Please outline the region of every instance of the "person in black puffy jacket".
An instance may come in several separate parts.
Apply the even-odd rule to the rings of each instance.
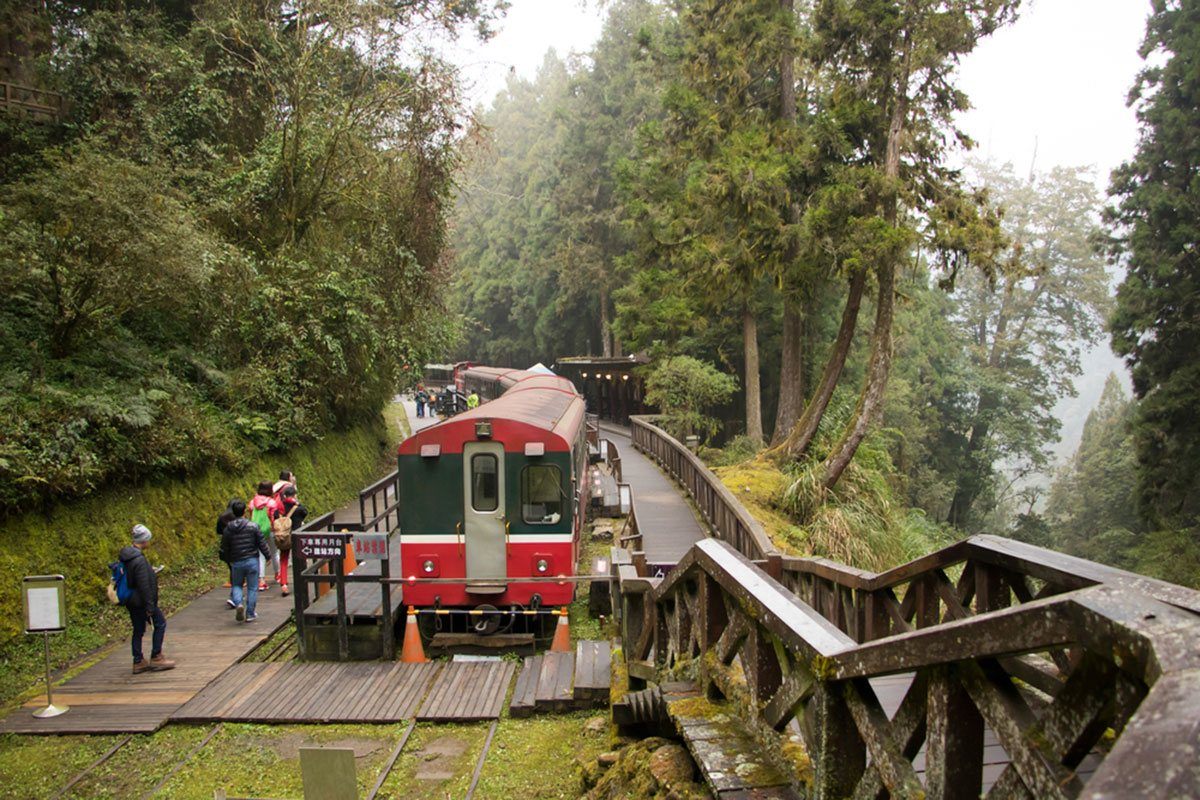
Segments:
[[[231,601],[234,606],[238,621],[252,622],[258,618],[255,612],[259,585],[259,555],[269,559],[269,552],[259,527],[245,516],[246,504],[240,500],[233,500],[228,507],[235,517],[225,525],[220,550],[220,558],[230,564],[232,574]],[[243,584],[246,584],[245,601],[243,606]]]
[[[169,670],[176,666],[175,662],[165,658],[162,651],[166,628],[166,619],[158,605],[159,595],[157,575],[143,553],[152,540],[152,534],[146,526],[139,524],[132,529],[132,544],[122,549],[118,557],[124,566],[127,582],[133,593],[125,604],[133,627],[131,644],[134,675],[149,670]],[[142,644],[147,622],[153,625],[151,658],[147,661],[143,656]]]

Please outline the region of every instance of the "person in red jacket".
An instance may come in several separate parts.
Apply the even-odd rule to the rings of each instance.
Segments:
[[[276,516],[290,516],[293,532],[301,527],[308,513],[306,508],[299,502],[297,489],[293,482],[283,486],[278,496],[278,504],[276,510]],[[281,585],[281,591],[284,596],[289,595],[288,577],[290,549],[279,549],[280,570],[275,580]]]

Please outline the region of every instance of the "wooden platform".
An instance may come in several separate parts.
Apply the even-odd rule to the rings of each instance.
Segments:
[[[751,797],[763,800],[799,800],[800,796],[790,784],[788,777],[774,767],[759,743],[737,722],[734,712],[722,713],[724,703],[704,702],[701,707],[678,701],[700,701],[700,695],[692,684],[665,685],[663,695],[677,729],[697,764],[703,778],[717,798],[740,798]]]
[[[424,721],[459,722],[496,719],[500,716],[514,669],[512,662],[498,660],[490,661],[450,662],[443,666],[417,715],[417,719]]]
[[[382,612],[382,593],[378,583],[347,583],[345,589],[347,614],[351,623],[377,624]],[[305,609],[305,620],[315,623],[327,620],[337,620],[337,600],[335,592],[331,590]],[[351,574],[377,576],[381,574],[381,562],[377,560],[361,561],[359,567]],[[397,619],[402,604],[403,586],[393,585],[390,595],[394,614],[392,618]],[[393,535],[389,541],[391,564],[398,566],[400,562],[400,535]]]
[[[179,707],[188,702],[215,678],[258,646],[287,621],[293,606],[290,597],[281,597],[276,587],[259,594],[257,610],[259,619],[253,623],[238,623],[225,603],[229,589],[214,588],[168,618],[164,653],[179,664],[174,670],[133,675],[128,638],[109,655],[54,690],[55,703],[71,706],[69,713],[46,720],[33,718],[30,712],[45,705],[44,694],[0,720],[0,733],[71,734],[149,733],[161,727]],[[149,657],[152,631],[148,629],[143,641],[143,650]]]
[[[639,531],[643,534],[642,548],[649,564],[675,564],[690,548],[692,544],[706,537],[706,530],[677,485],[656,466],[654,462],[635,449],[630,438],[629,429],[605,421],[600,423],[602,435],[613,440],[620,451],[623,481],[632,487]]]
[[[573,653],[549,653],[527,657],[518,676],[509,707],[510,716],[518,718],[531,716],[535,713],[565,712],[585,708],[604,707],[608,705],[611,676],[611,647],[608,642],[579,641]]]
[[[415,664],[393,663],[285,663],[243,663],[235,665],[172,715],[172,721],[197,722],[229,721],[273,723],[385,723],[411,719],[441,666],[434,663]]]

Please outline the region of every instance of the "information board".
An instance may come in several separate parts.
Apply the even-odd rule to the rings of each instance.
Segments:
[[[306,559],[335,558],[344,558],[346,549],[345,542],[348,537],[341,534],[303,533],[305,534],[293,534],[293,546],[298,555]]]
[[[352,540],[356,560],[389,560],[388,534],[384,533],[363,533],[354,533]]]
[[[43,576],[28,576],[23,579],[24,616],[24,628],[26,633],[49,632],[60,632],[66,628],[65,581],[64,575],[45,575]]]

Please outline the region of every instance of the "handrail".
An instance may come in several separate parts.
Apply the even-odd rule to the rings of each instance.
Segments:
[[[653,417],[642,415],[630,416],[631,438],[635,447],[652,458],[689,493],[706,523],[716,537],[730,543],[740,552],[752,560],[765,561],[767,572],[778,578],[781,574],[782,554],[774,545],[763,527],[714,473],[693,453],[675,438],[652,422]]]
[[[627,573],[626,559],[619,559],[621,620],[630,677],[657,680],[693,677],[710,696],[725,695],[761,736],[778,738],[792,719],[804,720],[799,727],[812,769],[811,794],[816,797],[979,797],[984,765],[984,726],[989,727],[1011,761],[996,779],[995,796],[1069,797],[1200,797],[1200,772],[1189,768],[1200,748],[1200,729],[1195,724],[1200,683],[1200,616],[1195,607],[1197,592],[995,537],[976,537],[878,576],[816,559],[809,574],[844,576],[851,592],[890,592],[907,581],[905,599],[928,624],[862,643],[852,633],[849,619],[830,620],[723,540],[708,539],[698,542],[657,586]],[[899,674],[910,675],[897,712],[885,713],[870,679]],[[951,556],[970,563],[955,585],[942,571]],[[1030,593],[1044,574],[1049,594]],[[925,749],[923,782],[913,760]],[[1066,576],[1077,578],[1078,588],[1062,589]]]
[[[33,119],[46,119],[57,120],[61,114],[62,102],[61,94],[15,83],[0,80],[0,108],[25,114]]]

